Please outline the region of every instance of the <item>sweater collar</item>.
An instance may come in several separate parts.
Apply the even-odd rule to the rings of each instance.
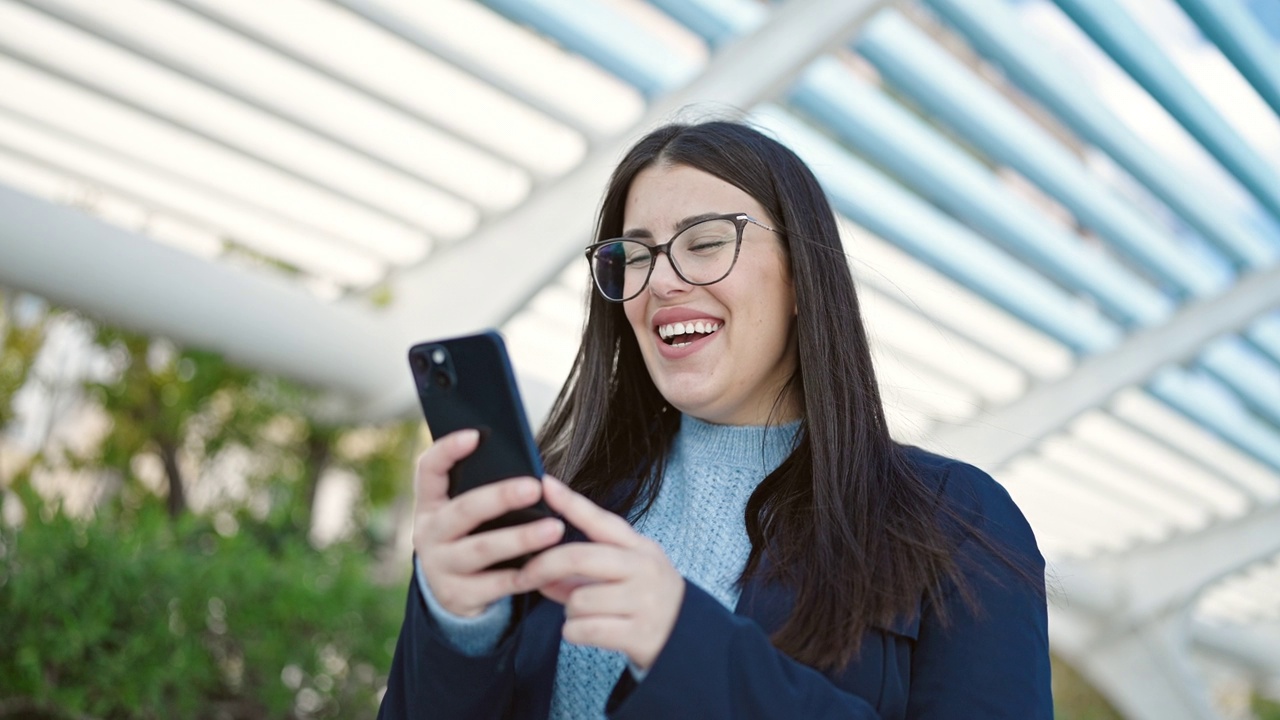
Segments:
[[[713,424],[688,415],[682,415],[680,428],[675,439],[675,449],[690,458],[703,462],[764,469],[767,474],[781,464],[791,452],[802,421],[798,420],[780,425],[758,426],[737,426]]]

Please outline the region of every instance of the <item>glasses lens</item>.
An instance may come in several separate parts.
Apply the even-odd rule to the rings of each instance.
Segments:
[[[737,225],[731,219],[716,219],[698,223],[685,229],[672,242],[672,256],[682,275],[690,282],[700,284],[714,283],[724,278],[731,270],[735,260],[737,240]]]
[[[619,301],[629,299],[641,290],[649,272],[651,252],[648,246],[638,241],[616,240],[595,248],[591,258],[591,269],[596,284],[602,295],[611,300]]]

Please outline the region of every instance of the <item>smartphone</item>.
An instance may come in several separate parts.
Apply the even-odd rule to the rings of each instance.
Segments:
[[[453,497],[486,484],[517,476],[530,476],[540,480],[544,470],[519,393],[504,342],[494,330],[474,335],[420,343],[410,348],[408,358],[425,419],[433,438],[437,439],[457,430],[476,429],[480,435],[479,444],[473,453],[453,466],[449,475],[449,496]],[[540,499],[536,505],[511,512],[480,525],[472,533],[477,533],[529,522],[555,515]],[[528,556],[499,563],[493,567],[521,567]]]

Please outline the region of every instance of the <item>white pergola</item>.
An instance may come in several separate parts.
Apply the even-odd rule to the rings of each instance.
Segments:
[[[329,390],[322,413],[356,421],[413,415],[416,401],[402,357],[414,341],[498,325],[508,337],[531,416],[541,417],[567,371],[582,325],[586,270],[580,258],[608,172],[630,142],[663,120],[740,114],[788,144],[813,166],[846,225],[849,260],[860,282],[882,385],[899,438],[979,463],[1009,489],[1032,523],[1051,567],[1051,640],[1128,718],[1166,720],[1223,718],[1225,687],[1280,695],[1280,14],[1265,0],[792,0],[770,3],[753,0],[274,0],[0,0],[0,283]]]

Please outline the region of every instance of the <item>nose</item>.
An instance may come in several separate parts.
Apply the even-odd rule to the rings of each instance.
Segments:
[[[667,297],[674,293],[683,292],[691,286],[683,280],[675,270],[669,252],[664,251],[659,253],[660,257],[656,261],[649,279],[649,289],[651,293],[661,297]]]

